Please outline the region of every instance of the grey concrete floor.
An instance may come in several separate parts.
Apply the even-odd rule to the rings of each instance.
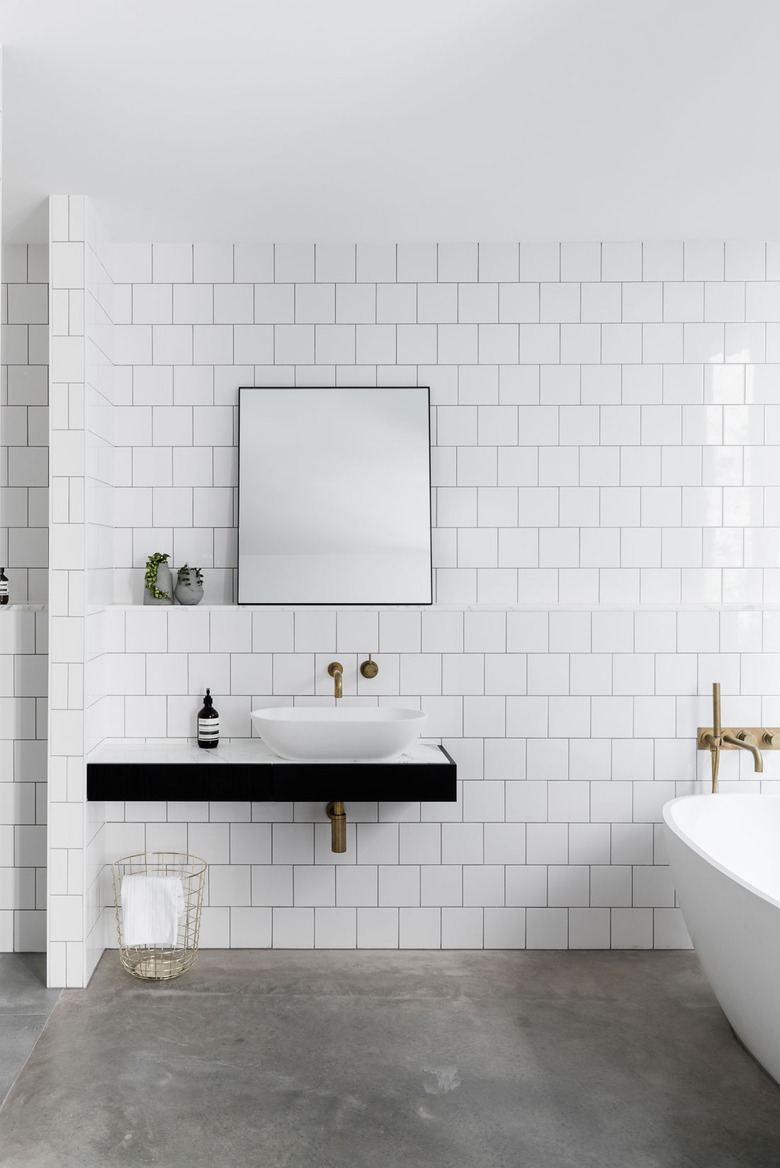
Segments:
[[[691,953],[205,951],[188,974],[168,984],[141,983],[121,971],[116,953],[106,953],[87,991],[65,991],[0,1113],[0,1164],[5,1168],[113,1168],[120,1165],[212,1168],[601,1168],[780,1168],[780,1090],[735,1041]]]
[[[45,955],[36,953],[21,954],[1,953],[0,958],[0,1104],[6,1095],[33,1049],[54,1006],[60,995],[60,991],[46,989]]]

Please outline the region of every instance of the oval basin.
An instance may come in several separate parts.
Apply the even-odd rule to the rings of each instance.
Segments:
[[[318,759],[332,761],[375,761],[392,759],[405,751],[418,737],[428,717],[423,711],[388,707],[377,708],[343,707],[273,707],[251,711],[251,717],[259,734],[269,748],[283,758],[293,761],[309,761]]]

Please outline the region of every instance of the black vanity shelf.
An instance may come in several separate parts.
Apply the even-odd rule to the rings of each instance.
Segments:
[[[384,762],[291,762],[274,755],[260,739],[220,744],[215,750],[203,750],[192,744],[147,745],[138,743],[101,745],[87,761],[87,800],[92,801],[249,801],[253,802],[332,801],[448,802],[457,800],[457,764],[443,747],[419,743],[395,760]]]

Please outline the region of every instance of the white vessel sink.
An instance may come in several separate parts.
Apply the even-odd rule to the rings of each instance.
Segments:
[[[325,760],[330,761],[374,761],[392,759],[408,748],[418,737],[428,716],[419,710],[384,707],[379,708],[347,707],[273,707],[251,711],[251,717],[261,737],[269,748],[283,758],[295,761]]]

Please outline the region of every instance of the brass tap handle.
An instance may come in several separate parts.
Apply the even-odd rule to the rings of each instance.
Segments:
[[[773,730],[765,730],[762,736],[762,740],[765,746],[776,749],[780,747],[780,732]]]
[[[363,677],[367,679],[375,678],[379,670],[378,664],[372,660],[372,654],[369,652],[368,660],[363,662],[360,666],[360,672]]]

